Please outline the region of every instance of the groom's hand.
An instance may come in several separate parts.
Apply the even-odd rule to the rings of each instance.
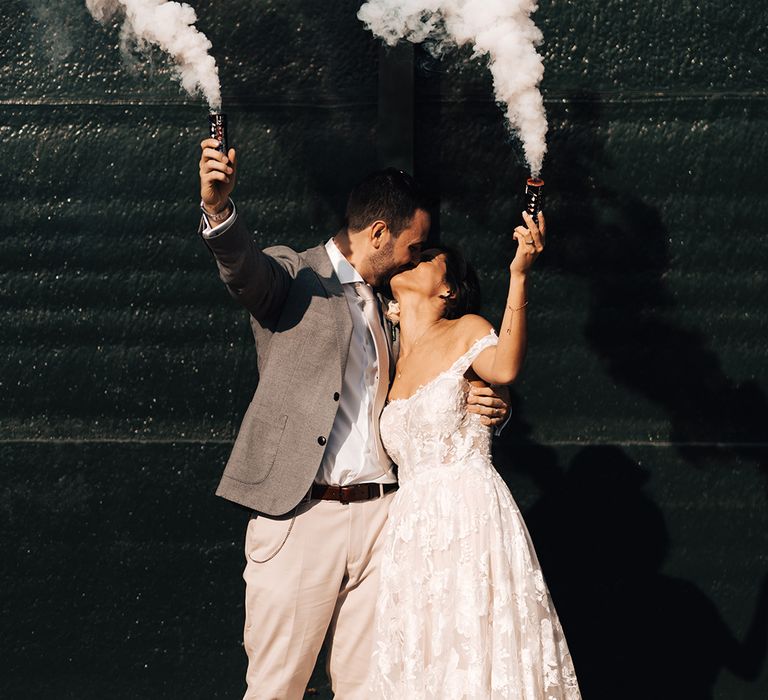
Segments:
[[[236,154],[235,149],[229,149],[227,156],[215,149],[220,144],[217,140],[209,138],[201,141],[201,155],[199,166],[201,198],[207,212],[214,214],[221,212],[228,204],[230,195],[235,185],[237,171]]]
[[[471,383],[469,393],[467,398],[468,412],[481,415],[483,424],[491,426],[499,426],[506,421],[510,408],[510,396],[508,388],[504,386],[493,388],[486,385],[479,386]]]

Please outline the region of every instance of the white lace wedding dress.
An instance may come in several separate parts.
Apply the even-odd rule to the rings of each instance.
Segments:
[[[499,342],[492,331],[478,341],[448,369],[407,399],[390,401],[382,413],[380,427],[384,445],[399,467],[400,488],[393,500],[384,537],[380,590],[377,602],[374,654],[370,683],[371,697],[401,700],[497,700],[572,700],[581,698],[570,655],[527,530],[509,490],[490,462],[490,429],[465,410],[468,384],[463,374],[481,351]]]

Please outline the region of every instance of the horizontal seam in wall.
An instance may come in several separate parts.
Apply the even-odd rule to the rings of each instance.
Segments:
[[[653,91],[581,92],[553,91],[544,93],[544,104],[599,103],[643,103],[666,102],[695,102],[715,100],[724,101],[730,100],[739,101],[768,99],[768,91]],[[417,94],[416,103],[457,103],[494,103],[494,100],[482,95],[465,95],[454,98],[449,96]]]
[[[199,103],[194,103],[167,101],[147,101],[139,98],[135,101],[125,100],[106,100],[102,99],[92,100],[77,100],[61,98],[57,99],[46,98],[34,99],[21,100],[15,99],[0,99],[0,106],[23,107],[70,107],[88,107],[167,108],[189,109],[199,113],[205,107]],[[374,100],[361,101],[330,102],[294,101],[235,101],[225,104],[226,110],[234,108],[289,108],[312,109],[357,108],[363,107],[372,108],[378,107],[378,102]]]
[[[544,103],[553,105],[567,103],[632,103],[722,101],[768,100],[768,91],[616,91],[572,92],[557,90],[544,93]],[[201,103],[138,99],[134,101],[122,99],[110,100],[106,99],[84,100],[61,98],[26,99],[0,99],[0,106],[13,107],[76,107],[161,108],[175,108],[201,111]],[[237,100],[226,103],[226,110],[250,108],[278,109],[282,108],[319,110],[345,108],[376,108],[379,103],[375,100],[327,102],[304,99],[300,100],[255,100],[247,101]],[[421,93],[417,92],[415,98],[416,104],[459,104],[468,103],[495,104],[492,94],[464,95],[460,97],[442,96],[438,94]]]

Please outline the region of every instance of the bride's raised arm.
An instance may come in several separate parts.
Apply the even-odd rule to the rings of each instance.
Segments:
[[[544,248],[546,227],[543,213],[538,214],[538,225],[527,212],[522,212],[527,228],[519,225],[514,231],[513,236],[518,244],[515,256],[510,265],[510,280],[505,310],[499,334],[499,343],[480,353],[471,366],[482,379],[491,384],[509,384],[515,381],[522,366],[526,348],[526,307],[528,303],[527,290],[528,273],[533,263]],[[479,316],[472,320],[466,319],[471,323],[478,323]],[[487,334],[489,324],[483,320]]]

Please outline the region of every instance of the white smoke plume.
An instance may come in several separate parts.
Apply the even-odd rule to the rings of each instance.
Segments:
[[[128,56],[133,48],[144,51],[155,45],[169,54],[182,87],[191,95],[202,93],[213,111],[221,111],[221,98],[218,71],[215,60],[208,52],[212,46],[208,38],[194,27],[197,17],[193,8],[189,4],[162,0],[86,0],[86,6],[96,20],[104,24],[116,17],[123,19],[121,30],[121,44],[124,52]]]
[[[416,44],[427,40],[430,51],[439,54],[445,46],[470,44],[474,49],[474,56],[487,56],[493,79],[496,99],[506,107],[505,112],[510,127],[520,137],[532,176],[540,173],[546,148],[547,121],[541,94],[538,87],[544,72],[542,60],[536,49],[544,38],[530,16],[538,9],[537,0],[369,0],[361,6],[357,16],[373,33],[392,46],[404,38]]]

